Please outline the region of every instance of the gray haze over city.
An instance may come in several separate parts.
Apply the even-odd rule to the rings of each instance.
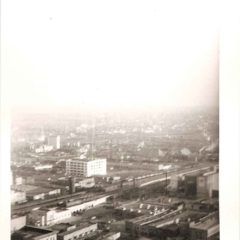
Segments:
[[[8,28],[3,30],[3,55],[7,59],[3,74],[6,80],[5,85],[9,90],[8,103],[11,108],[11,240],[18,240],[114,240],[219,240],[219,107],[218,14],[215,1],[185,1],[181,4],[177,1],[150,1],[146,4],[142,1],[125,1],[113,4],[111,0],[95,2],[92,6],[89,2],[69,1],[36,1],[7,2],[6,18]]]

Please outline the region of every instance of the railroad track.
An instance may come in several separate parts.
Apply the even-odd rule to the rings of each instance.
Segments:
[[[109,193],[98,195],[83,195],[80,191],[80,193],[71,194],[63,196],[59,196],[55,198],[42,200],[38,200],[17,205],[12,206],[12,215],[17,214],[25,213],[29,212],[35,208],[38,208],[46,206],[56,205],[61,202],[64,201],[73,200],[71,199],[78,200],[82,200],[82,202],[90,201],[102,197],[111,195],[111,193],[107,192]]]

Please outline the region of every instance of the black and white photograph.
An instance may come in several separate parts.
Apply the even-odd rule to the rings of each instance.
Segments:
[[[222,132],[237,131],[240,126],[234,126],[234,122],[238,122],[240,114],[235,118],[230,117],[237,95],[234,85],[220,84],[221,72],[220,52],[221,14],[220,4],[216,0],[202,1],[191,0],[177,1],[135,1],[27,0],[4,0],[2,19],[2,68],[3,88],[1,106],[1,117],[5,125],[1,125],[1,190],[1,214],[8,217],[0,221],[0,227],[4,228],[3,240],[192,240],[213,240],[236,239],[221,232],[226,213],[233,216],[233,226],[240,226],[234,213],[240,210],[235,195],[239,194],[239,179],[232,183],[238,165],[234,163],[234,156],[222,147],[221,140],[239,151],[239,144],[231,143],[235,135],[223,137],[220,133],[221,106],[229,112],[228,118],[233,119],[233,124],[227,123]],[[229,101],[221,102],[221,87],[229,92]],[[222,199],[228,195],[233,200],[230,205]],[[222,179],[221,171],[228,171]],[[225,215],[221,217],[222,210]]]

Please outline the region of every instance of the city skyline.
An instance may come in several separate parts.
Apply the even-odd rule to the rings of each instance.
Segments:
[[[0,197],[1,218],[0,222],[3,238],[9,239],[92,240],[110,239],[121,240],[163,239],[202,240],[237,239],[239,220],[239,130],[238,84],[238,41],[240,34],[236,33],[238,21],[236,17],[237,6],[212,0],[193,1],[135,0],[110,1],[46,0],[39,1],[25,0],[8,0],[2,2],[1,49],[1,79],[0,168],[1,172]]]

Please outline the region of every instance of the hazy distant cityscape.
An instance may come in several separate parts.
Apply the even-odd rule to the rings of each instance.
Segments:
[[[3,15],[4,23],[2,38],[3,74],[3,107],[4,122],[3,129],[5,157],[3,163],[8,165],[8,114],[11,124],[11,188],[11,223],[11,230],[4,227],[13,240],[213,240],[219,239],[219,64],[219,32],[222,14],[216,1],[175,1],[5,1]],[[9,175],[4,169],[3,186]]]
[[[184,110],[146,113],[142,112],[125,114],[121,113],[55,113],[21,115],[12,121],[11,188],[11,239],[66,240],[87,239],[92,240],[109,239],[133,239],[194,240],[219,239],[219,205],[218,201],[219,189],[218,183],[219,175],[218,167],[219,153],[218,109],[214,108],[189,108]]]

